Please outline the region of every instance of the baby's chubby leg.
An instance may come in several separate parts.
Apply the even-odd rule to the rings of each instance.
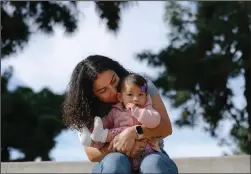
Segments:
[[[91,138],[93,141],[105,143],[108,135],[108,129],[104,129],[103,127],[103,123],[101,118],[96,116],[94,120],[94,127],[93,131],[91,135]]]

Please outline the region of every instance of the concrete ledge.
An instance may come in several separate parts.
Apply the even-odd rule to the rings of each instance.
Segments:
[[[178,158],[174,159],[179,169],[179,173],[250,173],[250,155],[245,155],[241,156],[234,156],[216,157],[194,158]],[[51,162],[21,162],[1,163],[1,173],[90,173],[93,165],[96,164],[87,161],[75,162],[55,162],[49,161]]]

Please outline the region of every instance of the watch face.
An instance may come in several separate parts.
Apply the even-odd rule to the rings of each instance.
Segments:
[[[136,130],[139,135],[142,135],[143,134],[143,130],[141,126],[136,126]]]

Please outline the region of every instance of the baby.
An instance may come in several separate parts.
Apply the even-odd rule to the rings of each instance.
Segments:
[[[150,97],[147,92],[147,81],[141,76],[133,73],[122,79],[118,87],[118,92],[117,97],[120,102],[114,105],[108,115],[103,118],[103,120],[99,117],[95,117],[94,126],[92,133],[85,127],[79,135],[82,145],[89,146],[99,148],[103,147],[106,142],[111,142],[113,138],[125,129],[132,126],[139,125],[143,125],[149,128],[154,128],[158,126],[160,122],[161,117],[157,111],[152,108],[152,102]],[[132,159],[133,170],[137,171],[144,156],[155,151],[160,151],[157,141],[148,141],[144,153],[140,157],[136,159]]]

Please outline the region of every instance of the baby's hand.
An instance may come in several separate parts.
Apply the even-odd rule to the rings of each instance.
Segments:
[[[136,107],[138,107],[136,105],[132,103],[128,103],[126,106],[126,109],[129,109],[130,111]]]

